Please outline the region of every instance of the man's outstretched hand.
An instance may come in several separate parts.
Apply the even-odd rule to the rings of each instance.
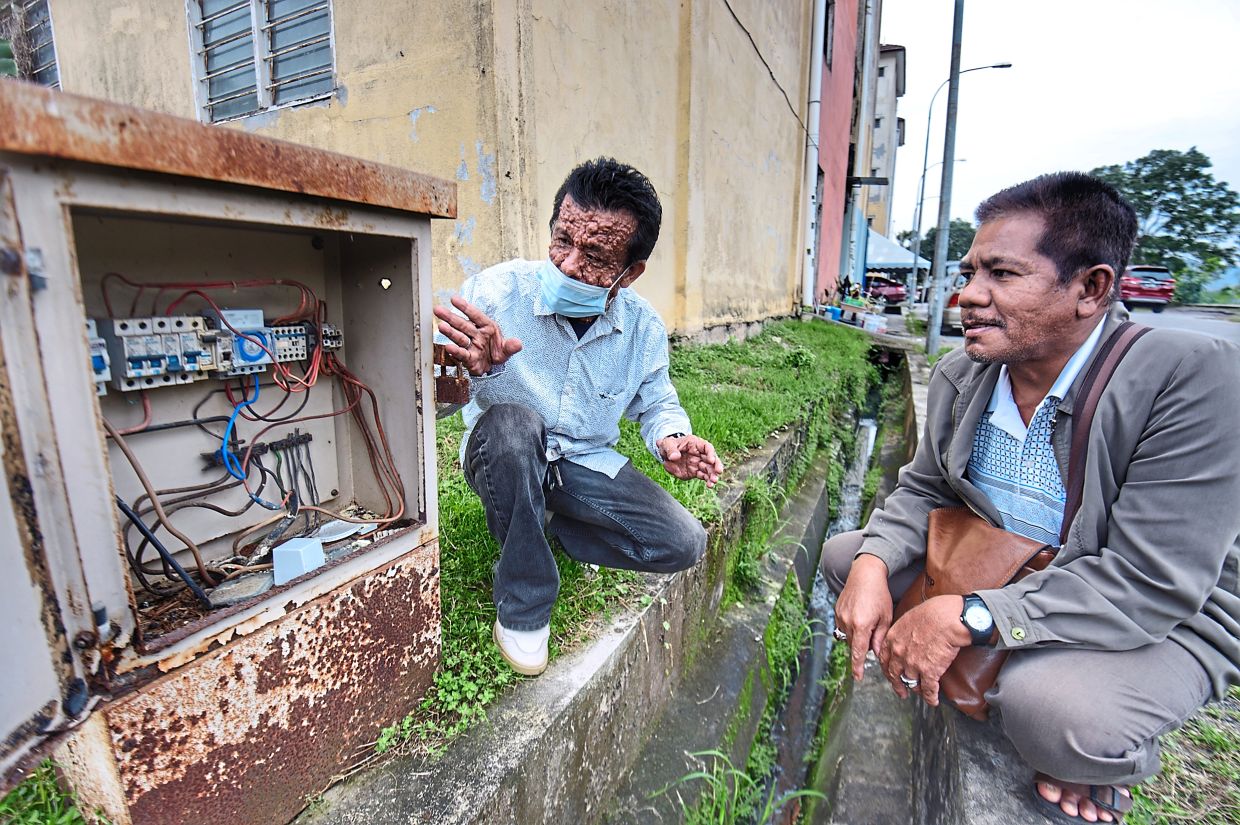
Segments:
[[[715,449],[711,443],[695,435],[669,436],[659,440],[657,446],[664,457],[663,466],[671,475],[683,480],[698,478],[706,482],[707,487],[713,487],[725,467],[717,456]]]
[[[495,366],[503,363],[522,349],[522,343],[517,338],[505,338],[498,324],[476,307],[459,296],[452,296],[451,304],[465,314],[464,319],[446,306],[435,306],[433,312],[440,321],[437,329],[452,342],[445,345],[447,352],[461,362],[471,374],[476,376],[486,374]]]
[[[835,610],[835,626],[845,634],[850,648],[851,671],[856,682],[863,680],[866,652],[872,649],[877,655],[881,652],[886,635],[892,623],[893,604],[888,584],[888,568],[880,558],[871,554],[862,553],[855,558],[844,587],[836,601]]]

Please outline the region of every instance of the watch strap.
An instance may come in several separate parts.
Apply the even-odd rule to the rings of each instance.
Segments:
[[[967,621],[965,617],[971,607],[979,607],[984,610],[990,615],[989,609],[981,598],[975,594],[964,595],[964,603],[960,618],[962,623],[970,633],[972,646],[983,646],[989,644],[994,633],[995,625],[992,616],[990,624],[987,628],[980,630],[975,628]]]

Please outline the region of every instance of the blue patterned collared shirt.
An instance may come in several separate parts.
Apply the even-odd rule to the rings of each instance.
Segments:
[[[1066,494],[1051,441],[1051,437],[1059,404],[1097,345],[1104,323],[1100,324],[1066,364],[1026,427],[1013,397],[1007,366],[1003,364],[987,408],[976,429],[968,469],[969,480],[985,493],[1001,514],[1005,530],[1058,547]]]
[[[490,268],[465,281],[460,294],[498,323],[505,336],[520,339],[524,349],[489,374],[471,379],[471,400],[462,413],[467,430],[461,444],[461,458],[476,421],[494,403],[519,403],[540,414],[547,427],[547,460],[564,458],[614,478],[628,460],[613,449],[619,439],[619,421],[622,415],[640,423],[645,445],[658,458],[657,440],[674,433],[692,433],[691,426],[668,375],[668,344],[666,328],[652,305],[629,288],[621,288],[605,313],[597,319],[579,340],[568,320],[551,312],[543,302],[538,271],[542,261],[513,260]]]

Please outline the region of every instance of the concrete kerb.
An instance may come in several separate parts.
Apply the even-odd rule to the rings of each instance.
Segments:
[[[724,589],[727,549],[745,525],[744,479],[754,475],[782,484],[806,441],[808,420],[777,434],[729,474],[736,480],[720,497],[724,515],[712,529],[707,560],[694,569],[668,577],[647,577],[653,602],[640,612],[620,615],[590,643],[558,659],[540,678],[525,681],[490,709],[487,723],[459,738],[437,762],[419,758],[396,759],[328,790],[320,800],[295,820],[300,825],[355,824],[388,821],[451,825],[471,823],[590,822],[600,814],[601,802],[610,798],[674,693],[684,668],[688,644],[705,637],[702,629],[716,618]]]

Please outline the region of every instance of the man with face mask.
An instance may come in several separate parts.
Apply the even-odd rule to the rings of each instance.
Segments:
[[[471,374],[471,402],[463,412],[466,429],[460,456],[465,477],[484,504],[489,529],[502,548],[493,587],[498,617],[492,633],[503,657],[515,671],[533,676],[546,669],[550,614],[559,590],[558,573],[544,531],[545,514],[553,514],[547,527],[574,560],[610,567],[668,573],[692,567],[705,552],[706,534],[700,523],[666,492],[615,451],[621,415],[639,422],[646,446],[674,477],[714,484],[724,469],[711,444],[695,435],[668,376],[667,330],[651,305],[628,288],[643,274],[660,229],[661,206],[651,182],[636,169],[606,157],[573,168],[555,196],[548,258],[538,262],[514,260],[493,267],[467,280],[452,306],[434,308],[449,353],[461,361]]]

